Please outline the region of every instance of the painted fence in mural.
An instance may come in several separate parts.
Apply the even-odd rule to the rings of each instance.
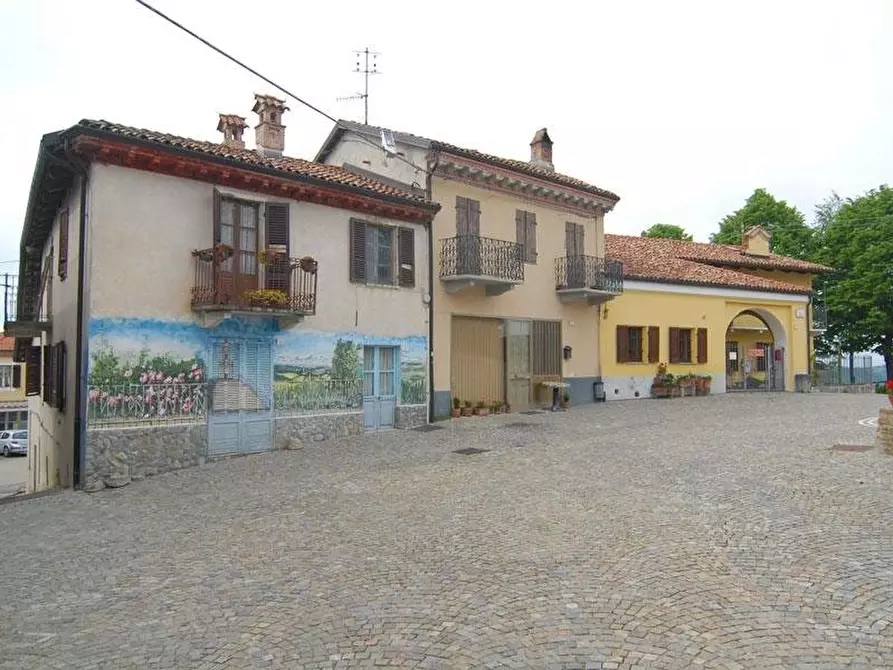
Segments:
[[[208,337],[221,337],[221,332],[206,331],[191,323],[127,319],[98,319],[91,322],[88,410],[88,422],[91,427],[137,425],[204,421],[211,406],[210,395],[213,391],[213,380],[207,379]],[[289,416],[308,413],[357,411],[363,408],[363,385],[362,354],[364,346],[393,346],[399,353],[399,402],[404,405],[421,405],[427,402],[427,343],[424,337],[384,338],[367,335],[286,331],[275,335],[273,367],[273,408],[276,413]],[[230,323],[225,326],[237,335],[273,337],[269,330]]]

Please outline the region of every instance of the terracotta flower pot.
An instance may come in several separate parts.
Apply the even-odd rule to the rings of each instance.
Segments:
[[[472,416],[473,412],[473,408],[469,407],[465,407],[461,408],[461,416],[466,417]]]
[[[459,408],[455,408],[451,410],[451,414],[452,418],[459,418],[461,415],[461,409]]]

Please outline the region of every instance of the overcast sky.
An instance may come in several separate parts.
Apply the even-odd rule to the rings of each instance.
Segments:
[[[362,103],[335,101],[362,89],[352,51],[368,45],[381,52],[378,75],[371,83],[370,122],[509,157],[527,159],[533,132],[546,125],[553,140],[556,169],[618,193],[622,200],[607,219],[607,232],[636,234],[656,222],[680,224],[704,241],[724,215],[740,207],[754,188],[761,187],[799,207],[811,221],[814,205],[834,190],[849,196],[890,181],[893,174],[893,76],[893,3],[882,0],[800,1],[550,2],[537,5],[512,2],[333,2],[198,0],[154,0],[153,4],[335,116],[362,120]],[[15,259],[40,135],[72,125],[81,118],[98,118],[215,141],[218,111],[249,116],[254,92],[278,93],[130,0],[0,0],[0,101],[5,112],[0,211],[0,261]],[[288,154],[312,159],[332,123],[290,100],[285,147]]]

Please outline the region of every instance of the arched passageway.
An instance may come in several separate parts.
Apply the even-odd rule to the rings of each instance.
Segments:
[[[734,317],[727,328],[725,342],[726,376],[726,391],[782,391],[785,387],[785,368],[787,361],[787,337],[783,326],[779,320],[768,311],[759,309],[745,309]]]

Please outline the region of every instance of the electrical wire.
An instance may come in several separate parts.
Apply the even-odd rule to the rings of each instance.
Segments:
[[[136,2],[205,45],[216,52],[275,88],[284,94],[336,124],[336,126],[344,130],[350,131],[351,129],[340,124],[338,119],[281,86],[255,69],[230,54],[143,0],[135,0]],[[403,162],[421,172],[427,172],[426,168],[422,167],[403,157],[387,152],[379,145],[360,134],[356,134],[362,141],[396,159]]]

